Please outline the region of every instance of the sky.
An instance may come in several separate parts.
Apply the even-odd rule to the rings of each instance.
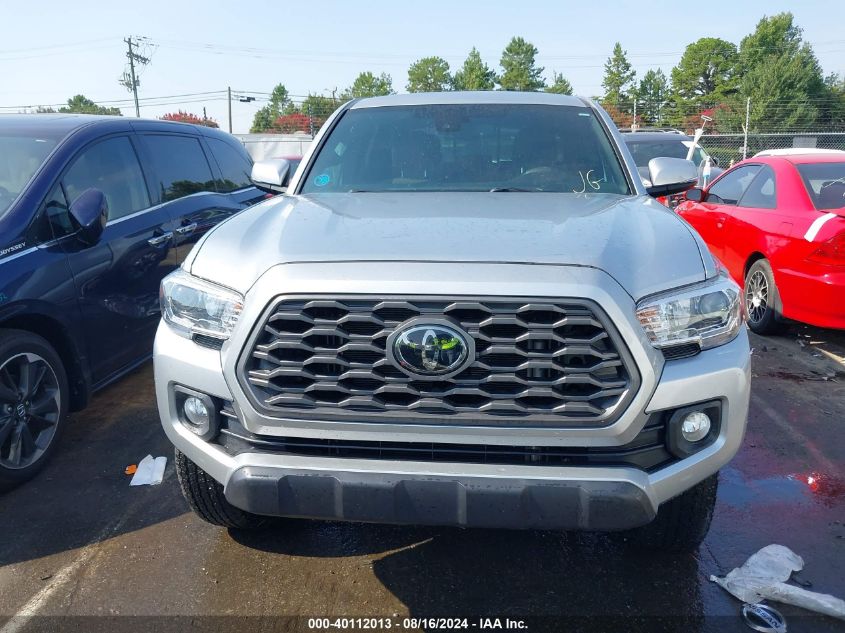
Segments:
[[[18,0],[0,0],[0,112],[19,112],[18,106],[54,105],[80,93],[96,101],[120,106],[124,116],[135,116],[130,93],[117,82],[127,65],[125,37],[145,37],[143,50],[152,60],[140,70],[141,116],[154,118],[179,109],[202,115],[203,109],[226,130],[228,124],[226,87],[238,94],[252,93],[260,99],[252,103],[232,102],[233,132],[247,133],[254,113],[262,105],[260,93],[268,94],[276,83],[284,83],[292,95],[325,94],[348,87],[360,71],[391,74],[395,91],[405,92],[408,66],[421,57],[436,55],[447,59],[453,71],[458,68],[474,45],[488,64],[498,71],[501,52],[513,36],[521,36],[538,47],[538,62],[550,82],[553,71],[564,73],[578,95],[600,95],[604,63],[618,40],[626,51],[639,78],[650,68],[662,68],[667,74],[678,61],[686,45],[702,37],[719,37],[736,43],[753,30],[760,17],[790,10],[817,54],[824,72],[845,74],[845,37],[841,30],[845,7],[832,0],[740,0],[620,2],[522,1],[446,1],[404,2],[368,1],[272,2],[267,0],[205,1],[142,0],[132,4],[94,0],[22,2]]]

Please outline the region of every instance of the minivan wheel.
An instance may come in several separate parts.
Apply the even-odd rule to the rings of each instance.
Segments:
[[[779,294],[774,279],[771,267],[768,261],[764,259],[759,259],[749,269],[746,275],[744,287],[744,299],[748,325],[755,333],[763,335],[774,334],[782,330],[784,325],[775,308],[780,302]]]
[[[182,492],[195,514],[205,521],[214,525],[230,528],[241,529],[255,529],[265,524],[266,518],[246,512],[230,504],[225,498],[223,486],[204,471],[176,448],[175,453],[176,472]]]
[[[67,421],[69,391],[66,373],[60,358],[50,344],[42,337],[20,330],[0,329],[0,490],[10,489],[30,479],[42,469],[55,451]]]
[[[622,533],[629,543],[636,547],[650,550],[683,553],[695,551],[703,541],[709,529],[716,501],[718,482],[718,475],[714,474],[680,495],[660,505],[656,518],[650,524]]]

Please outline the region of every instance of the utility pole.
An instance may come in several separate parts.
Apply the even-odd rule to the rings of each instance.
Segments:
[[[136,76],[135,67],[136,62],[141,65],[145,65],[149,63],[150,59],[139,54],[134,51],[133,47],[138,45],[129,37],[124,39],[128,47],[127,56],[129,60],[130,72],[128,76],[125,71],[120,83],[133,93],[136,115],[136,117],[140,117],[140,111],[138,97],[138,88],[139,82]]]
[[[231,87],[227,87],[228,97],[228,130],[231,135],[232,132],[232,94]]]

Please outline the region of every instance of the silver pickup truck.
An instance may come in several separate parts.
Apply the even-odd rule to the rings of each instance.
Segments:
[[[655,158],[651,163],[647,191],[627,149],[604,110],[586,99],[541,93],[444,93],[371,98],[347,103],[325,124],[286,188],[288,165],[282,160],[255,164],[252,179],[262,188],[285,191],[212,229],[161,287],[162,314],[154,351],[157,398],[163,427],[176,448],[177,473],[185,496],[198,515],[212,523],[237,529],[259,525],[269,516],[436,525],[623,531],[636,544],[680,551],[697,547],[708,530],[716,497],[717,471],[735,455],[743,439],[748,408],[750,352],[736,285],[726,276],[693,229],[650,196],[679,193],[697,181],[694,164],[679,158]]]

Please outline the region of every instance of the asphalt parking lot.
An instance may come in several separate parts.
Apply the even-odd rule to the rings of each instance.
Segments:
[[[256,533],[228,532],[203,523],[190,512],[179,491],[173,467],[171,448],[160,427],[153,399],[153,371],[149,364],[97,395],[88,410],[74,416],[60,454],[37,479],[0,498],[0,633],[63,628],[116,630],[219,629],[308,630],[307,619],[241,620],[239,616],[487,617],[527,621],[528,629],[650,631],[748,631],[739,618],[739,603],[708,579],[711,574],[723,575],[767,543],[785,544],[804,558],[806,566],[800,577],[818,591],[845,597],[845,333],[795,326],[785,336],[763,339],[752,335],[754,377],[751,413],[744,447],[730,466],[722,471],[716,516],[707,541],[695,557],[634,554],[617,541],[600,535],[443,529],[288,521]],[[124,469],[149,453],[170,458],[162,486],[130,488]],[[783,606],[790,631],[845,631],[845,622],[809,616],[800,609]]]

